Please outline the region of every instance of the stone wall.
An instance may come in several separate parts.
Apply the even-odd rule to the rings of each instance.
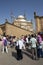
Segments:
[[[26,30],[13,25],[7,23],[6,26],[6,35],[12,35],[13,37],[13,35],[17,37],[18,37],[22,35],[30,34],[34,32],[28,31]]]
[[[4,34],[3,33],[1,26],[0,29],[0,35]]]
[[[36,31],[39,32],[41,31],[41,26],[40,22],[41,22],[39,17],[37,17],[36,20]]]
[[[34,12],[34,15],[36,27],[36,32],[43,32],[43,16],[39,16],[35,13],[37,12]]]

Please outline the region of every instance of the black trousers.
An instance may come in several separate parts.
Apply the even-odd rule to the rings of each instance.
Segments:
[[[21,49],[17,49],[17,60],[23,59],[23,54]]]
[[[37,55],[40,59],[40,56],[43,57],[43,53],[42,48],[40,49],[41,48],[37,49]]]

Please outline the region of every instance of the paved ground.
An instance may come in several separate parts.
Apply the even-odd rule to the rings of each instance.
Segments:
[[[32,60],[30,56],[30,53],[28,51],[24,51],[23,54],[23,60],[17,61],[16,56],[16,50],[13,48],[9,48],[9,53],[8,54],[6,53],[2,53],[1,50],[1,46],[0,48],[0,65],[43,65],[43,58],[41,58],[38,60]]]

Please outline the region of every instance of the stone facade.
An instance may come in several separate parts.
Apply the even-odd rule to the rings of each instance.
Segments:
[[[23,35],[32,34],[33,33],[33,29],[32,24],[31,22],[27,22],[25,21],[27,20],[23,19],[23,15],[20,20],[19,17],[17,20],[16,18],[12,24],[8,22],[7,18],[6,21],[7,22],[1,25],[0,26],[0,34],[4,35],[2,34],[5,33],[6,35],[19,37],[19,36]],[[19,19],[19,20],[18,21],[18,19]]]
[[[34,12],[34,16],[36,25],[36,32],[43,32],[43,16],[38,16],[37,17],[36,12]]]
[[[33,33],[34,32],[31,32],[27,30],[21,28],[11,24],[7,23],[6,26],[7,30],[6,28],[6,35],[10,35],[13,36],[13,35],[17,37],[22,36],[20,35],[25,35]]]

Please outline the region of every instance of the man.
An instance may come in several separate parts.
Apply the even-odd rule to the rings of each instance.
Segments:
[[[38,32],[37,38],[38,46],[37,50],[37,54],[39,58],[42,57],[43,57],[42,45],[42,38],[40,34]]]
[[[34,36],[35,35],[31,35],[30,44],[31,42],[32,52],[32,59],[37,59],[37,52],[36,45],[37,41]],[[35,52],[35,56],[34,58],[34,54]]]
[[[16,46],[20,46],[19,47],[17,50],[17,60],[23,59],[22,48],[25,49],[25,44],[24,46],[23,41],[20,37],[20,39],[18,39]]]
[[[6,51],[6,53],[8,53],[7,42],[6,36],[4,36],[2,40],[3,46],[2,53],[4,53],[4,48]]]

